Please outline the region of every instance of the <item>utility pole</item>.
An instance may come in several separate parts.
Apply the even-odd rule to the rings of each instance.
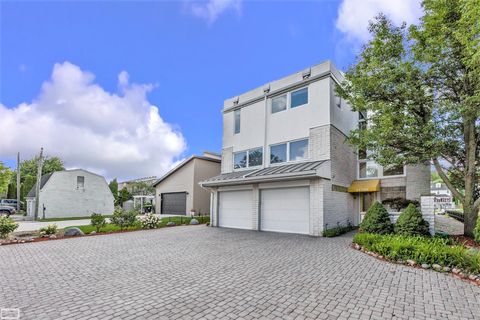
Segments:
[[[19,213],[21,208],[20,203],[20,199],[21,197],[20,192],[21,188],[20,183],[20,152],[18,152],[17,155],[17,168],[16,185],[17,203],[17,213]]]
[[[41,182],[42,171],[43,161],[43,146],[40,151],[40,155],[38,161],[37,175],[36,188],[35,210],[34,215],[34,220],[37,220],[39,211],[40,190]]]

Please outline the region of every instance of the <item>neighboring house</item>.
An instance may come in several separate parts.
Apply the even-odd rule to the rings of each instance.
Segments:
[[[434,198],[435,205],[435,209],[455,209],[455,205],[452,193],[444,183],[437,182],[431,184],[431,194],[435,195],[435,200]]]
[[[135,194],[140,193],[144,193],[145,190],[137,190],[135,189],[139,186],[143,188],[142,189],[146,186],[148,187],[150,186],[157,181],[157,176],[151,176],[147,177],[139,178],[121,182],[118,182],[118,191],[120,191],[124,188],[126,188],[130,193]],[[146,193],[148,193],[148,189],[147,191]]]
[[[420,195],[430,193],[430,171],[428,165],[383,168],[373,162],[364,160],[365,152],[356,152],[345,140],[350,131],[364,125],[363,115],[352,111],[347,103],[335,95],[334,90],[343,80],[342,73],[335,68],[331,62],[327,61],[303,71],[270,83],[224,102],[223,115],[223,142],[221,175],[202,181],[201,185],[212,193],[211,212],[211,222],[213,226],[307,234],[318,236],[326,229],[348,224],[358,225],[362,215],[374,201],[400,197],[419,200]]]
[[[209,152],[205,152],[203,156],[192,156],[178,165],[154,183],[156,199],[156,213],[184,215],[188,214],[191,210],[195,210],[196,214],[210,214],[210,193],[199,186],[199,182],[216,175],[220,174],[221,159],[220,155]]]
[[[38,218],[50,218],[79,217],[88,216],[93,213],[108,214],[112,214],[114,210],[114,198],[104,177],[82,169],[58,171],[41,176]],[[26,197],[27,207],[27,216],[34,217],[35,206],[36,189],[34,185]]]

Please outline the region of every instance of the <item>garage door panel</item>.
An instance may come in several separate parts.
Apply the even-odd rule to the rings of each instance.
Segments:
[[[161,193],[161,213],[164,214],[186,215],[186,192],[177,192],[173,193]]]
[[[224,227],[244,229],[252,229],[252,190],[247,190],[245,191],[225,191],[219,193],[219,226]]]
[[[309,187],[303,187],[300,188],[265,189],[261,191],[261,229],[265,231],[270,231],[294,233],[309,234]]]

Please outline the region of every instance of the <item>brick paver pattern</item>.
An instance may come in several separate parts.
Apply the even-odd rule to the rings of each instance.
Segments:
[[[480,319],[480,288],[445,274],[383,262],[350,248],[352,234],[334,238],[317,238],[306,236],[192,226],[54,241],[0,247],[0,307],[20,308],[22,319],[267,319]]]

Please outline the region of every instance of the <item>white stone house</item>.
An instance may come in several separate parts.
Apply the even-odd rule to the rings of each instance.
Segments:
[[[346,224],[358,225],[363,214],[374,201],[400,197],[419,201],[420,195],[430,193],[430,171],[428,165],[383,168],[375,163],[364,159],[364,153],[355,151],[345,140],[350,131],[363,125],[363,115],[353,111],[347,103],[335,95],[334,90],[343,80],[343,76],[329,60],[305,70],[267,84],[233,98],[225,100],[223,110],[223,141],[221,174],[201,182],[202,186],[211,192],[211,224],[215,226],[305,234],[320,236],[323,230]]]
[[[50,173],[42,176],[40,185],[39,206],[38,218],[88,217],[93,213],[97,213],[109,215],[113,213],[114,209],[114,198],[104,177],[82,169],[74,169]],[[35,210],[35,201],[36,191],[34,186],[30,191],[26,197],[27,207],[27,216],[33,217]]]

